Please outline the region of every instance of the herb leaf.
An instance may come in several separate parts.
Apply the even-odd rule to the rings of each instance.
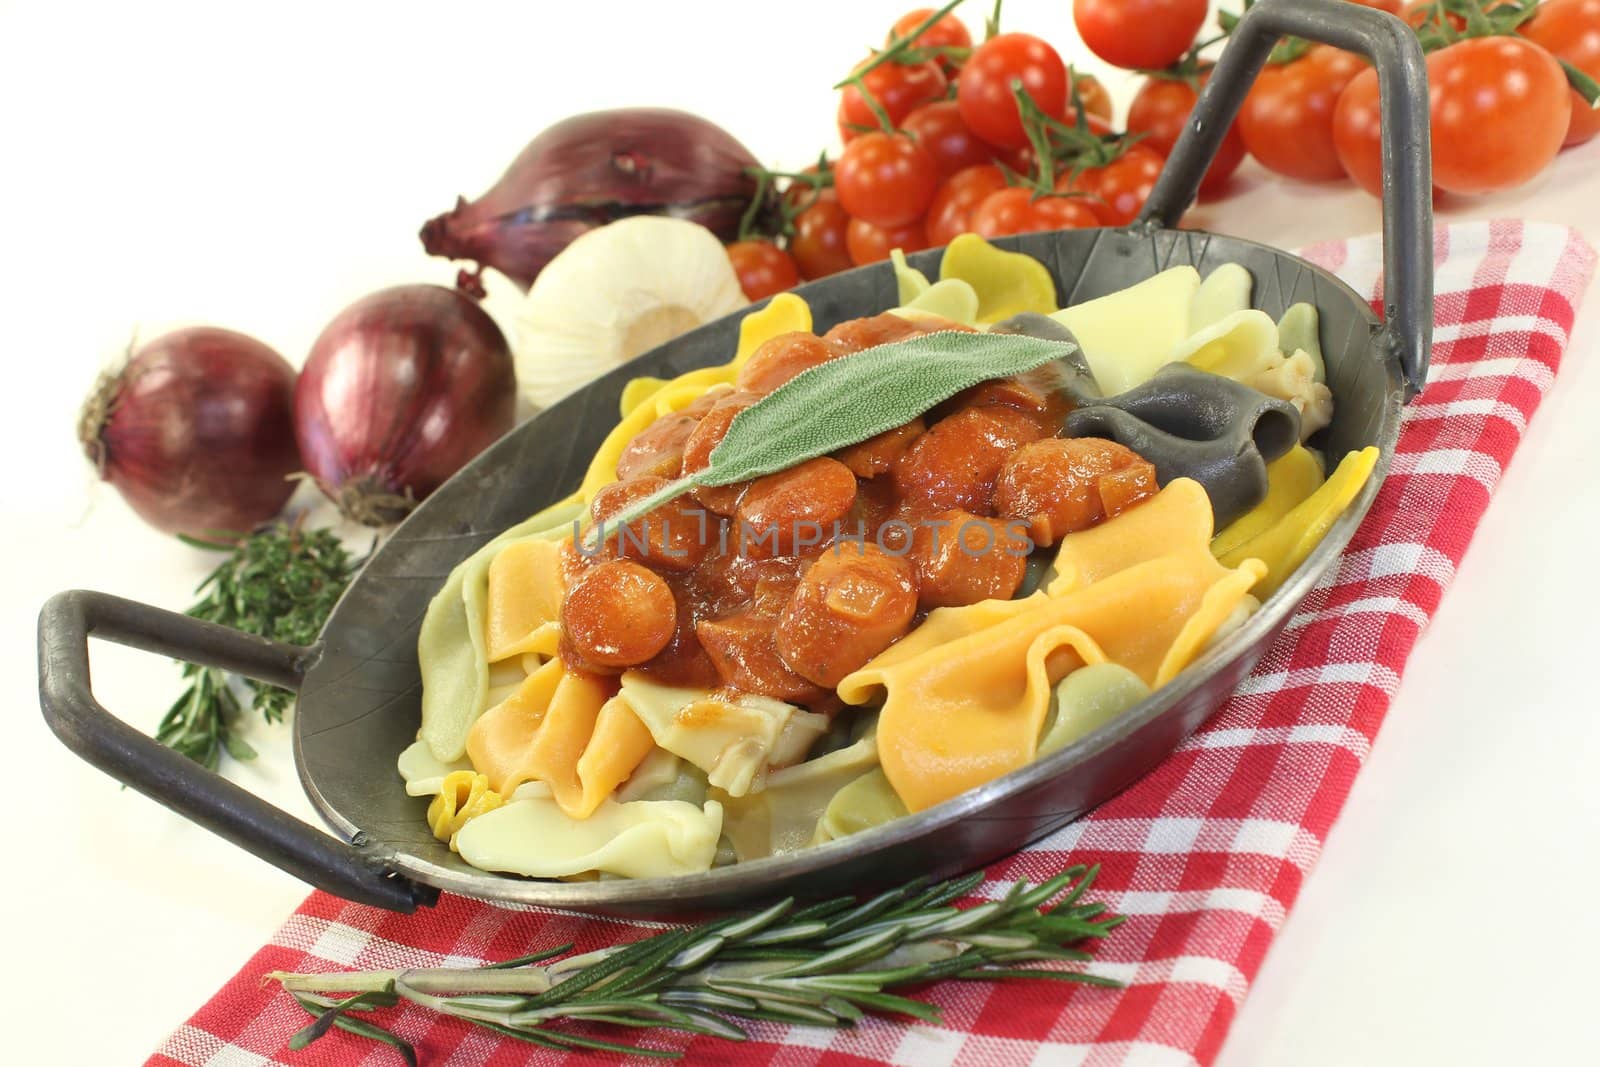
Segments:
[[[201,599],[188,610],[188,615],[286,643],[304,645],[316,640],[331,610],[364,560],[353,560],[331,529],[306,530],[281,522],[241,538],[227,559],[199,584]],[[190,686],[169,709],[157,729],[156,740],[215,771],[223,752],[240,761],[257,755],[235,730],[242,709],[226,671],[185,663],[183,673]],[[270,722],[279,721],[294,697],[289,689],[245,679],[255,709]]]
[[[781,471],[903,425],[941,402],[982,381],[1019,374],[1074,353],[1076,345],[1020,335],[938,331],[871,348],[807,369],[732,419],[726,435],[710,455],[708,465],[639,500],[606,521],[613,526],[624,525],[698,486],[722,486]]]
[[[562,1022],[656,1028],[742,1040],[748,1035],[724,1016],[850,1027],[870,1012],[938,1022],[937,1007],[887,991],[945,978],[987,981],[1015,978],[1048,978],[1117,988],[1120,982],[1060,966],[1059,961],[1089,959],[1083,945],[1118,926],[1121,917],[1102,917],[1104,905],[1079,903],[1098,869],[1076,866],[1041,884],[1018,882],[1002,897],[963,911],[949,904],[980,882],[981,874],[930,886],[919,883],[889,891],[857,907],[845,899],[794,911],[788,899],[744,919],[719,919],[694,928],[668,930],[617,948],[536,964],[572,947],[485,967],[322,974],[268,974],[319,1020],[295,1036],[300,1047],[320,1038],[331,1025],[409,1050],[394,1035],[350,1016],[350,1012],[388,1005],[396,995],[430,1011],[543,1047],[596,1049],[657,1057],[680,1057],[676,1050],[624,1045],[559,1028]],[[506,995],[508,973],[525,975],[524,988],[548,987],[538,996]],[[334,992],[357,995],[339,1001],[320,994]]]

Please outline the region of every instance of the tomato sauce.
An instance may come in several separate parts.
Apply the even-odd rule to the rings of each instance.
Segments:
[[[1021,584],[1028,552],[1135,504],[1156,490],[1152,465],[1114,442],[1055,438],[1071,403],[1048,369],[977,385],[917,419],[861,443],[751,482],[694,491],[619,529],[605,520],[684,473],[702,468],[736,415],[791,378],[830,359],[934,329],[967,329],[952,323],[916,322],[886,314],[840,324],[821,336],[792,332],[769,340],[750,357],[732,389],[713,393],[647,427],[622,450],[617,481],[594,496],[590,515],[606,536],[592,552],[569,542],[563,549],[562,657],[574,668],[606,676],[633,668],[664,684],[758,694],[825,711],[838,707],[832,688],[911,630],[932,609],[1013,596]]]

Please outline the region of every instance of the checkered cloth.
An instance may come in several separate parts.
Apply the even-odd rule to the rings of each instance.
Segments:
[[[1311,594],[1269,653],[1217,714],[1148,777],[1073,825],[991,868],[979,896],[1019,877],[1044,878],[1075,861],[1102,865],[1095,895],[1129,919],[1100,945],[1091,971],[1127,982],[1121,990],[1039,981],[937,984],[922,993],[944,1012],[940,1026],[872,1018],[850,1031],[754,1024],[752,1041],[742,1045],[663,1032],[624,1031],[657,1046],[683,1049],[694,1064],[987,1064],[1186,1065],[1212,1062],[1376,736],[1411,648],[1437,605],[1540,398],[1553,380],[1596,254],[1574,231],[1553,225],[1498,220],[1439,229],[1435,345],[1429,386],[1409,411],[1387,482],[1339,565]],[[475,964],[570,940],[587,949],[638,936],[645,925],[496,906],[452,896],[410,917],[386,913],[315,892],[226,986],[168,1039],[150,1063],[164,1065],[397,1064],[393,1050],[336,1031],[299,1054],[286,1051],[286,1039],[309,1020],[287,995],[260,980],[264,972]],[[568,1058],[405,1007],[385,1012],[385,1023],[416,1046],[425,1064],[552,1064]],[[1318,245],[1301,253],[1380,302],[1380,244],[1372,237]],[[610,1055],[586,1054],[585,1062],[612,1062]]]

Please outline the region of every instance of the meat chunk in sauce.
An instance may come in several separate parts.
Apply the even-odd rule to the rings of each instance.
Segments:
[[[641,477],[676,479],[681,473],[685,445],[698,422],[698,418],[678,411],[658,419],[629,442],[620,453],[616,467],[618,479],[624,481]]]
[[[1027,521],[1031,538],[1039,545],[1053,545],[1064,536],[1091,526],[1158,491],[1153,465],[1117,442],[1092,438],[1050,438],[1024,446],[1006,461],[995,486],[994,504],[997,515]]]
[[[835,452],[833,456],[859,478],[870,479],[890,472],[898,459],[925,430],[923,419],[919,417],[907,423]]]
[[[608,560],[589,568],[566,592],[560,611],[563,654],[575,666],[596,672],[612,673],[651,659],[671,642],[676,624],[677,606],[668,582],[644,566],[628,560]]]
[[[777,618],[750,609],[712,620],[703,620],[696,625],[696,633],[719,674],[722,684],[740,691],[761,694],[792,703],[811,704],[825,695],[825,690],[789,668],[778,652],[776,634]]]
[[[915,528],[909,557],[916,571],[919,606],[925,610],[973,604],[988,599],[1008,599],[1016,593],[1024,576],[1030,545],[1023,529],[957,509],[925,517]]]
[[[923,511],[940,511],[957,508],[983,516],[993,515],[992,500],[996,478],[1013,452],[1045,435],[1039,424],[1027,415],[1005,406],[964,409],[937,423],[915,441],[894,466],[895,487],[907,505]]]
[[[790,332],[773,337],[759,346],[739,372],[735,383],[737,389],[763,395],[769,393],[804,371],[838,357],[842,353],[838,347],[808,332]]]
[[[681,472],[686,475],[708,467],[711,452],[722,442],[735,416],[761,399],[758,394],[736,390],[722,393],[700,420],[685,442]],[[732,516],[746,484],[741,484],[713,487],[697,487],[689,494],[702,506],[718,515]]]
[[[819,685],[831,688],[908,632],[916,612],[917,596],[914,576],[910,563],[869,543],[841,542],[816,559],[804,574],[777,626],[777,649],[784,662],[799,675]]]
[[[669,484],[665,478],[649,476],[610,484],[598,491],[591,505],[591,514],[596,523],[603,524],[607,544],[615,555],[644,563],[658,570],[678,571],[691,569],[703,559],[711,542],[711,516],[687,497],[680,497],[654,508],[644,516],[618,528],[609,520],[627,507]]]
[[[816,549],[831,534],[833,527],[849,513],[857,492],[856,478],[844,464],[824,456],[753,481],[740,499],[736,512],[744,552],[754,558],[802,554],[806,548]]]

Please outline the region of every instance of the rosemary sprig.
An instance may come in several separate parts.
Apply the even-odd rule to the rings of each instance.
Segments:
[[[331,610],[364,560],[354,560],[330,529],[303,530],[297,521],[293,525],[280,522],[238,539],[227,560],[208,575],[195,590],[200,599],[186,612],[191,616],[290,644],[310,644],[316,639]],[[182,675],[190,681],[187,689],[172,705],[157,728],[155,739],[215,771],[223,751],[241,761],[257,755],[235,729],[242,707],[225,670],[184,663]],[[294,695],[287,689],[247,679],[252,706],[270,722],[280,721]],[[216,549],[218,544],[185,538],[195,546]]]
[[[693,928],[669,930],[632,943],[550,961],[572,946],[481,968],[430,968],[323,974],[269,973],[315,1020],[292,1039],[291,1048],[302,1048],[335,1027],[390,1044],[413,1065],[416,1051],[392,1032],[353,1014],[406,1001],[519,1040],[554,1049],[596,1049],[663,1058],[678,1058],[677,1050],[642,1047],[573,1033],[559,1024],[573,1022],[674,1030],[738,1041],[749,1035],[729,1017],[823,1026],[851,1026],[870,1012],[937,1022],[938,1008],[888,990],[944,979],[985,980],[1032,977],[1119,988],[1120,983],[1076,970],[1029,964],[1088,961],[1085,942],[1103,937],[1123,920],[1100,904],[1082,902],[1099,869],[1078,865],[1042,883],[1016,882],[999,898],[964,910],[952,904],[982,882],[981,872],[935,885],[923,879],[862,902],[847,896],[796,909],[791,898],[747,916],[720,919]]]

